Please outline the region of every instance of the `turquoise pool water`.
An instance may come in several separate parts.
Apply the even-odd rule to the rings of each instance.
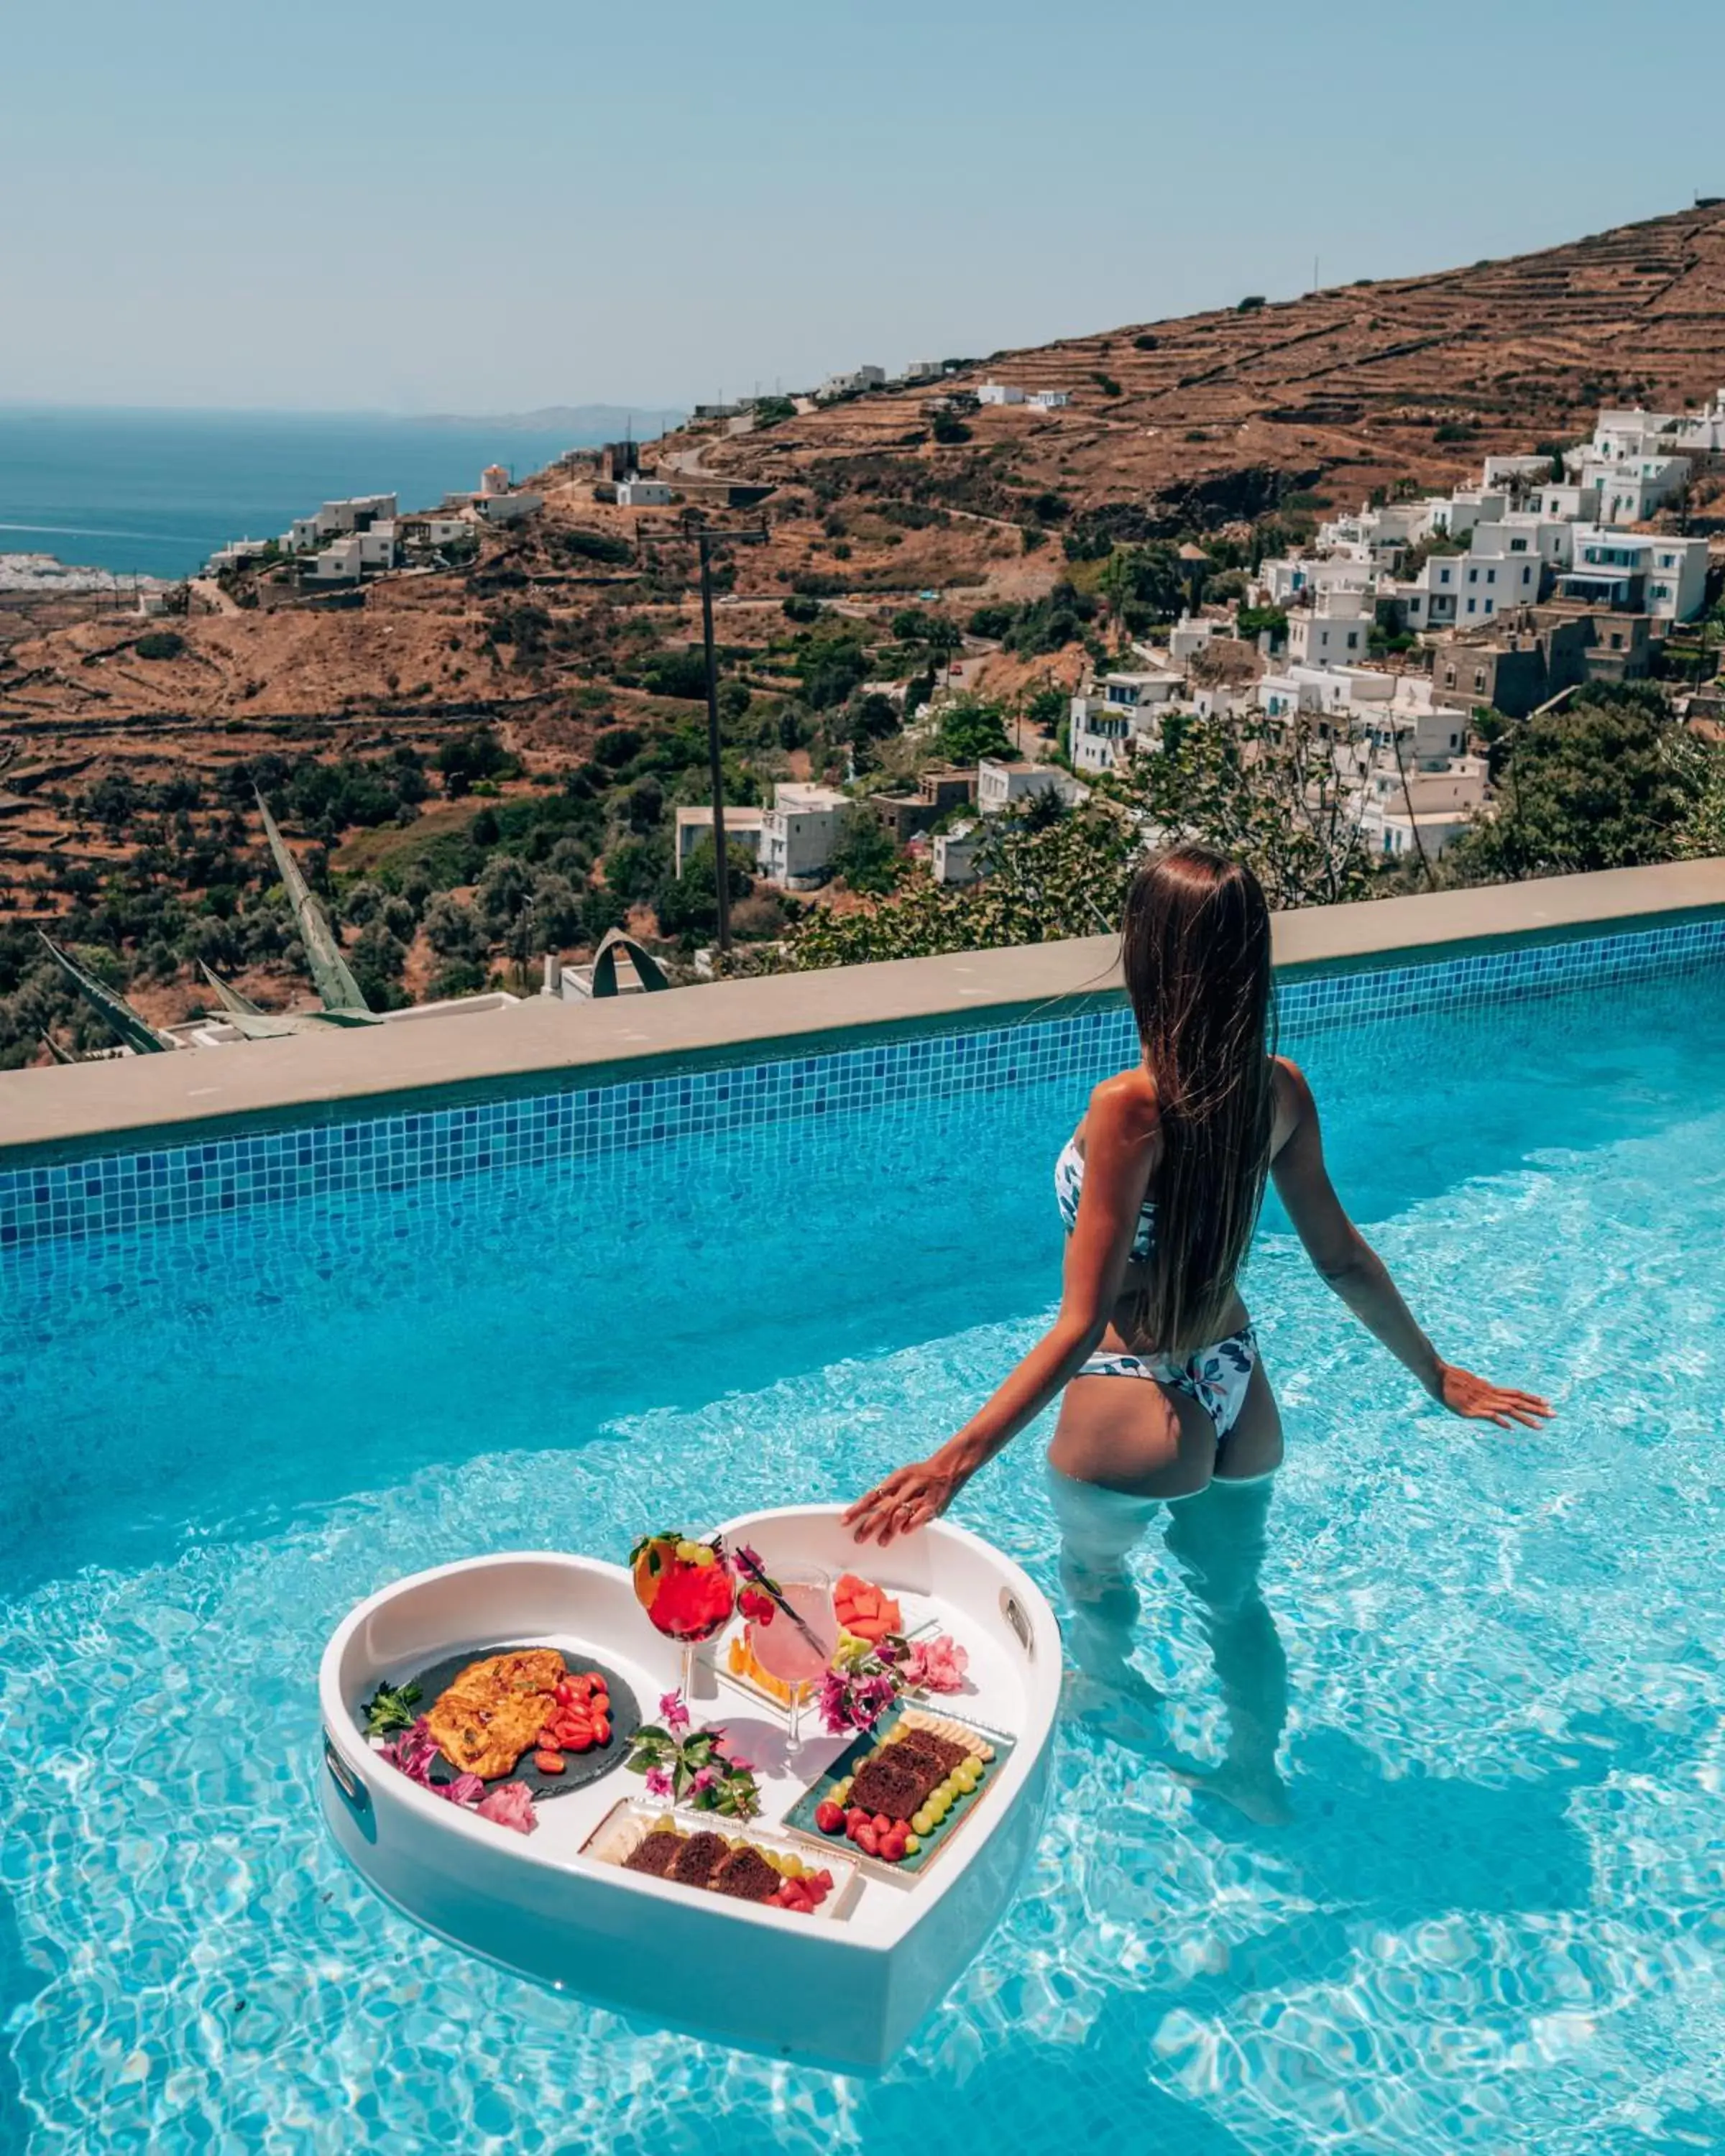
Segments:
[[[1215,1770],[1231,1743],[1212,1609],[1159,1538],[1139,1552],[1137,1676],[1159,1707],[1086,1689],[1060,1732],[1056,1801],[1025,1892],[891,2074],[870,2085],[701,2046],[538,1992],[440,1946],[387,1910],[336,1857],[316,1818],[315,1666],[326,1635],[353,1601],[399,1573],[486,1548],[557,1543],[619,1556],[642,1523],[852,1491],[948,1431],[1033,1337],[1057,1285],[1051,1158],[1082,1101],[1052,1086],[661,1146],[554,1170],[244,1214],[140,1238],[26,1246],[0,1262],[0,2147],[40,2151],[778,2148],[908,2156],[937,2143],[1036,2153],[1091,2141],[1183,2156],[1538,2148],[1552,2156],[1696,2150],[1725,2144],[1725,1664],[1718,1612],[1725,1559],[1725,973],[1324,1035],[1299,1051],[1319,1091],[1337,1180],[1442,1348],[1558,1402],[1550,1431],[1512,1437],[1440,1418],[1317,1283],[1272,1212],[1249,1288],[1290,1431],[1260,1591],[1224,1645],[1237,1758],[1274,1739],[1289,1819],[1260,1825],[1171,1772]],[[1030,1435],[968,1492],[961,1512],[1060,1595],[1056,1539]],[[1286,1726],[1263,1721],[1286,1658]]]

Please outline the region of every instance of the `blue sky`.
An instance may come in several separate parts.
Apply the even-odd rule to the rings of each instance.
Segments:
[[[839,367],[976,352],[1305,288],[1317,255],[1323,282],[1431,269],[1543,245],[1725,192],[1725,148],[1707,152],[1705,111],[1644,125],[1645,74],[1611,64],[1625,18],[1595,0],[1452,1],[1447,8],[1048,0],[756,0],[594,8],[578,1],[303,0],[268,9],[201,0],[14,0],[0,66],[0,401],[489,413],[600,399],[654,405],[811,381]],[[1657,79],[1667,88],[1709,64],[1717,11],[1700,0],[1670,0],[1659,14]]]

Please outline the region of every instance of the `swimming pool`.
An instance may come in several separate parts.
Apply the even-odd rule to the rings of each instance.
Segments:
[[[1724,1565],[1725,971],[1702,973],[1332,1029],[1296,1045],[1317,1088],[1337,1182],[1443,1349],[1555,1399],[1549,1432],[1510,1436],[1441,1419],[1312,1277],[1272,1209],[1248,1286],[1291,1434],[1262,1578],[1261,1661],[1286,1656],[1286,1825],[1259,1826],[1168,1772],[1219,1763],[1229,1734],[1203,1604],[1159,1541],[1139,1553],[1140,1674],[1166,1701],[1142,1717],[1076,1710],[1059,1735],[1055,1804],[1026,1889],[988,1948],[888,2076],[868,2084],[701,2046],[541,1993],[442,1947],[388,1912],[336,1858],[316,1819],[316,1665],[325,1636],[353,1601],[399,1573],[485,1549],[560,1543],[619,1557],[643,1523],[849,1492],[951,1430],[1034,1335],[1055,1294],[1060,1240],[1050,1173],[1086,1081],[1034,1063],[1020,1083],[889,1100],[387,1188],[351,1189],[0,1252],[0,1373],[8,1483],[0,1550],[0,2146],[53,2149],[778,2147],[910,2153],[939,2141],[1039,2153],[1094,2137],[1192,2156],[1348,2149],[1667,2150],[1725,2139],[1725,1670],[1716,1609]],[[960,1512],[1060,1596],[1054,1532],[1029,1435],[967,1492]]]

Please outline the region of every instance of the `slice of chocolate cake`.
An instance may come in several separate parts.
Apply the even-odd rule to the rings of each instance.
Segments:
[[[850,1802],[870,1814],[881,1814],[892,1820],[909,1820],[944,1775],[929,1763],[913,1757],[900,1760],[894,1756],[901,1748],[896,1744],[889,1746],[881,1758],[868,1759],[854,1776]]]
[[[624,1861],[624,1867],[663,1879],[670,1874],[683,1847],[683,1837],[670,1830],[656,1829],[649,1832]]]
[[[944,1780],[954,1768],[973,1755],[961,1744],[930,1730],[914,1726],[906,1727],[902,1735],[895,1738],[888,1756],[901,1752],[927,1762],[937,1771],[937,1780]]]
[[[721,1836],[708,1830],[694,1833],[682,1845],[670,1876],[679,1883],[704,1889],[711,1885],[713,1872],[728,1854],[728,1845]]]
[[[778,1891],[782,1876],[757,1849],[745,1845],[732,1852],[711,1878],[710,1885],[716,1893],[752,1902],[765,1902]]]

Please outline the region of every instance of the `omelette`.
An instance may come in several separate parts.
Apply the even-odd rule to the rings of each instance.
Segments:
[[[529,1649],[495,1656],[468,1666],[438,1698],[426,1718],[440,1751],[459,1769],[490,1779],[512,1772],[522,1753],[532,1746],[555,1706],[552,1690],[566,1672],[562,1655],[554,1649]]]

